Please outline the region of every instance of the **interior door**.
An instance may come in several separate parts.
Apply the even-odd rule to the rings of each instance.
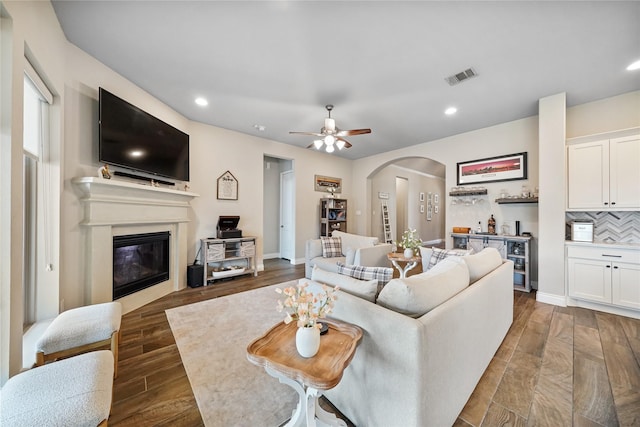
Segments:
[[[280,195],[280,257],[289,260],[293,263],[295,259],[295,197],[294,193],[295,189],[295,177],[293,171],[281,172],[280,181],[281,188]]]

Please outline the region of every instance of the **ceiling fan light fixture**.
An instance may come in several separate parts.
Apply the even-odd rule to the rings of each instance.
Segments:
[[[327,153],[331,153],[335,150],[333,145],[327,145],[326,150]]]
[[[319,150],[322,146],[324,143],[324,141],[320,139],[316,139],[318,140],[314,140],[313,145],[314,143],[315,148]]]
[[[340,150],[342,150],[343,149],[345,145],[345,141],[343,140],[338,140],[336,143],[336,147]]]
[[[332,135],[327,135],[326,137],[325,135],[324,141],[327,146],[332,146],[335,142],[336,140],[334,136]]]

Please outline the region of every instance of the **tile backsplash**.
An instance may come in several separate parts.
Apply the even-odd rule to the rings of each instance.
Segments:
[[[629,243],[640,243],[640,212],[635,211],[631,212],[566,212],[566,221],[575,220],[593,220],[594,224],[594,241]]]

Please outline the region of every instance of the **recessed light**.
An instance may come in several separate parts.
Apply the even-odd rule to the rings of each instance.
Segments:
[[[446,109],[445,112],[446,115],[452,115],[456,113],[457,112],[457,108],[455,107],[450,107]]]
[[[632,71],[640,69],[640,60],[638,60],[629,65],[625,70]]]
[[[195,103],[200,106],[204,106],[203,107],[208,105],[208,101],[204,98],[203,97],[199,97],[195,99]]]

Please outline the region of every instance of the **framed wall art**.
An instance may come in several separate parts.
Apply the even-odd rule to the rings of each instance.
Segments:
[[[527,179],[527,152],[508,155],[457,163],[457,185],[506,181]]]
[[[342,179],[340,178],[329,177],[327,176],[315,175],[314,178],[315,191],[335,193],[341,193],[341,187]]]
[[[224,173],[217,180],[217,199],[222,200],[238,200],[238,181],[229,170]]]

